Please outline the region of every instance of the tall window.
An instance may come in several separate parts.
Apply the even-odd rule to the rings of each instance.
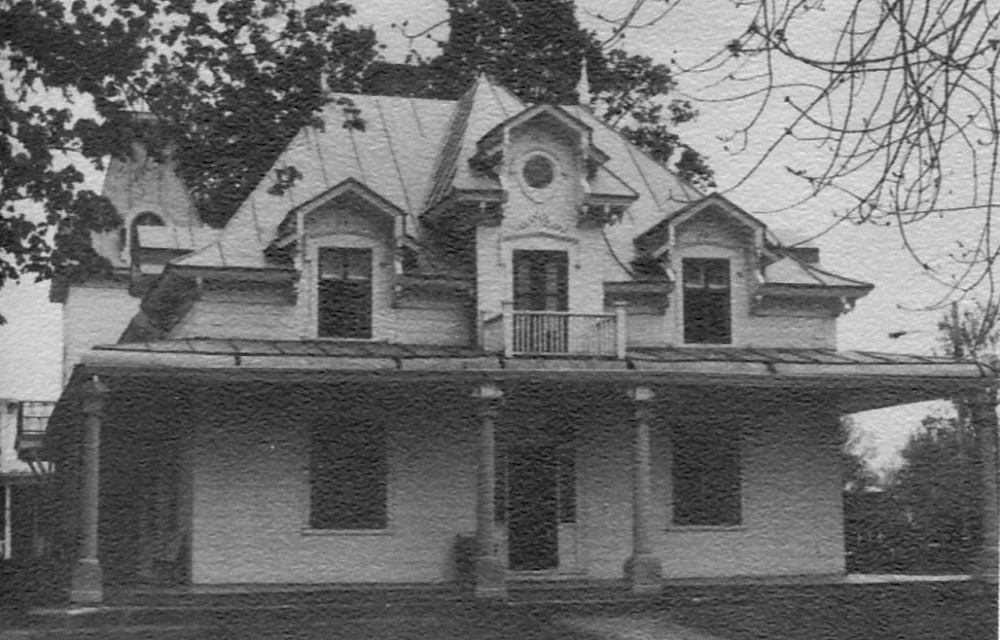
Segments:
[[[384,529],[387,525],[387,480],[388,468],[386,435],[384,426],[373,421],[342,419],[315,424],[313,433],[310,470],[310,510],[309,527],[315,529],[346,530],[371,530]]]
[[[534,311],[566,311],[568,307],[568,257],[566,252],[558,251],[539,251],[517,250],[513,254],[514,280],[514,301],[516,309]]]
[[[673,452],[673,522],[677,525],[732,526],[741,524],[740,425],[731,423],[676,426],[673,432],[672,444]]]
[[[731,321],[729,261],[724,259],[683,259],[684,309],[684,343],[727,344],[731,342]]]
[[[568,261],[566,252],[552,251],[517,250],[513,253],[514,289],[514,308],[519,311],[542,312],[555,312],[568,310]],[[514,329],[514,350],[520,352],[551,353],[565,353],[568,349],[568,319],[564,314],[515,314]]]
[[[352,338],[372,338],[371,310],[372,304],[372,257],[370,249],[344,248],[323,248],[319,254],[318,312],[318,336],[323,337]]]

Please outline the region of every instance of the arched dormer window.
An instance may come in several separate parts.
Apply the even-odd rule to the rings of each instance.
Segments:
[[[136,215],[128,226],[128,232],[124,227],[120,230],[119,241],[123,251],[123,258],[133,253],[138,244],[138,233],[137,228],[140,226],[154,226],[159,227],[166,226],[163,218],[157,214],[149,211],[145,211]]]
[[[133,228],[139,226],[165,226],[163,219],[158,215],[152,212],[147,211],[139,214],[134,218],[131,225]]]

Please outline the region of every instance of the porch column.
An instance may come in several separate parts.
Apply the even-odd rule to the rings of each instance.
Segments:
[[[625,577],[633,593],[650,593],[658,591],[661,587],[662,568],[659,559],[653,554],[650,539],[649,508],[651,488],[650,447],[650,424],[653,413],[651,405],[655,394],[649,387],[637,386],[628,391],[634,407],[633,509],[633,521],[632,525],[633,543],[632,554],[625,563]]]
[[[495,518],[496,452],[495,437],[496,422],[503,393],[495,383],[486,383],[478,386],[473,395],[479,402],[480,431],[477,473],[476,552],[474,571],[475,596],[485,598],[506,598],[505,564],[500,556],[500,546],[497,536]]]
[[[99,603],[103,597],[103,578],[98,556],[99,488],[99,461],[100,431],[108,388],[95,375],[84,387],[83,409],[84,417],[83,442],[80,464],[80,503],[79,556],[73,571],[70,592],[70,601],[76,603]]]
[[[991,388],[978,393],[972,398],[971,411],[978,437],[980,470],[982,479],[982,500],[981,505],[982,527],[982,540],[976,568],[976,576],[985,582],[998,583],[998,572],[1000,537],[998,530],[998,519],[1000,500],[998,496],[998,440],[997,391]]]

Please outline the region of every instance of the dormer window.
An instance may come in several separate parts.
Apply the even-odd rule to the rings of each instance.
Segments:
[[[359,248],[322,248],[319,252],[318,305],[318,336],[328,338],[370,339],[372,335],[372,250]]]
[[[683,259],[683,286],[684,342],[690,344],[730,344],[732,340],[731,333],[731,301],[729,270],[729,259],[707,259]]]

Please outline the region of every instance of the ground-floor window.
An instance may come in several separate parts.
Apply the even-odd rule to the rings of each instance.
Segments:
[[[310,471],[310,505],[309,526],[313,529],[342,530],[374,530],[387,528],[387,483],[388,467],[386,434],[384,426],[372,420],[358,420],[342,417],[318,422],[313,429]]]
[[[741,503],[740,428],[738,424],[722,423],[675,426],[672,439],[673,459],[672,471],[673,485],[673,524],[681,526],[736,526],[742,522]]]

